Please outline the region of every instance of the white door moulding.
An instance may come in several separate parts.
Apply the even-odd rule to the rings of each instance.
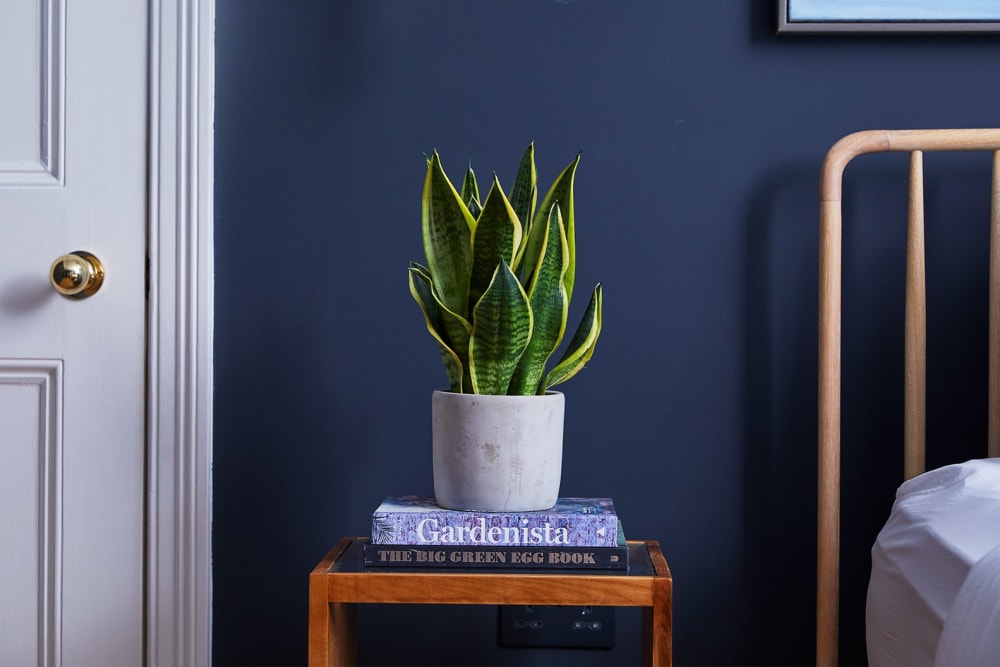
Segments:
[[[211,505],[213,326],[213,215],[214,0],[149,0],[149,253],[148,352],[146,649],[148,665],[188,667],[211,664]]]

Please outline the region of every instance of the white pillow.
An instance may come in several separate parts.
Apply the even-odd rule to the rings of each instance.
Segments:
[[[935,663],[936,667],[986,667],[1000,665],[1000,546],[979,560],[971,569],[963,585],[955,598],[946,620],[936,652]]]
[[[983,556],[1000,546],[1000,458],[977,459],[932,470],[905,482],[899,487],[892,510],[872,549],[872,567],[866,606],[866,630],[869,664],[873,666],[890,665],[932,665],[946,618],[970,570]]]

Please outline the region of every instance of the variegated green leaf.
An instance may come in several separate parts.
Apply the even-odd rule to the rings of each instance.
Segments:
[[[502,260],[511,266],[514,254],[521,241],[522,233],[521,225],[511,205],[504,194],[495,175],[494,180],[476,224],[472,239],[473,259],[469,292],[469,311],[476,304],[489,285],[497,268]]]
[[[537,228],[541,226],[534,223],[547,219],[554,204],[558,203],[562,213],[569,253],[569,265],[564,280],[568,298],[572,299],[575,276],[575,218],[573,189],[576,169],[580,160],[580,153],[558,176],[543,199],[535,215],[529,235],[522,267],[523,275],[530,275],[539,255],[544,235]]]
[[[468,320],[450,310],[444,305],[439,296],[427,269],[416,263],[411,263],[411,268],[421,273],[431,287],[431,294],[437,306],[438,324],[436,328],[441,338],[450,350],[454,352],[459,358],[463,372],[462,386],[466,388],[471,387],[469,365],[466,360],[468,359],[468,347],[472,326]]]
[[[531,224],[537,200],[537,175],[534,158],[534,147],[532,142],[525,151],[521,159],[510,193],[509,199],[514,210],[523,227],[523,234],[521,244],[511,266],[515,273],[523,278],[527,275],[520,270],[521,260],[530,231]]]
[[[425,268],[412,262],[409,269],[409,285],[411,294],[423,312],[428,330],[438,343],[448,379],[450,391],[461,392],[463,387],[463,379],[464,369],[458,354],[448,346],[440,332],[442,327],[440,308],[437,300],[433,295],[431,280]]]
[[[567,246],[559,205],[554,205],[544,227],[546,233],[538,264],[529,284],[528,293],[529,301],[534,318],[531,338],[511,382],[508,393],[518,395],[527,395],[544,392],[542,381],[547,361],[562,340],[565,331],[569,305],[563,280],[568,264]]]
[[[546,390],[571,378],[581,370],[591,358],[602,329],[602,306],[603,300],[602,287],[599,282],[595,288],[590,301],[582,319],[562,358],[546,377],[545,386]]]
[[[469,278],[472,264],[471,237],[475,220],[443,170],[439,156],[435,150],[428,165],[422,200],[422,235],[427,264],[438,296],[448,309],[462,316],[467,317]]]
[[[465,202],[473,218],[477,220],[482,209],[477,179],[470,163],[470,165],[463,180],[461,195],[461,199]]]
[[[531,336],[533,319],[526,293],[505,261],[501,260],[491,283],[474,309],[473,327],[469,345],[469,361],[473,394],[506,394],[511,378]]]

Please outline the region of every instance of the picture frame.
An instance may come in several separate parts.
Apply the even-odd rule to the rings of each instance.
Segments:
[[[981,33],[1000,32],[1000,1],[994,0],[778,0],[777,33],[883,33],[900,32],[923,33]]]

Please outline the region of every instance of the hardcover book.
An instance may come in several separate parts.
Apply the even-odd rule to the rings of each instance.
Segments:
[[[427,568],[538,569],[628,570],[628,547],[619,521],[616,533],[617,544],[612,547],[499,546],[485,546],[376,544],[371,542],[364,543],[364,559],[366,566],[377,568]]]
[[[618,518],[611,498],[560,498],[550,510],[521,512],[486,512],[447,510],[438,506],[432,496],[392,496],[385,499],[372,515],[372,544],[504,547],[617,547]]]

